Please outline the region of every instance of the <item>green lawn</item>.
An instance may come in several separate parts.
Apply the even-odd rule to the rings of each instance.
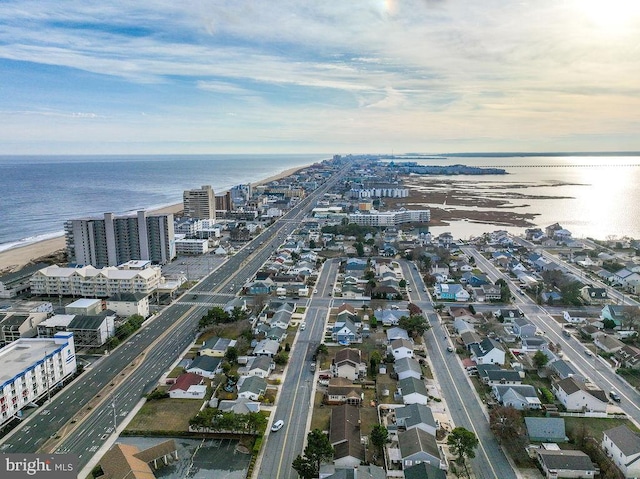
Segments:
[[[182,432],[188,430],[189,420],[197,414],[203,402],[202,400],[186,399],[168,399],[155,400],[146,402],[138,413],[128,425],[126,431],[130,433],[136,431],[173,431]]]

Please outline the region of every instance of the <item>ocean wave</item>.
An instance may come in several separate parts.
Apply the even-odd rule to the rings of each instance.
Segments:
[[[32,236],[16,241],[9,242],[0,244],[0,252],[6,251],[12,249],[17,248],[35,243],[44,241],[55,238],[64,236],[64,231],[59,231],[55,232],[38,235]]]

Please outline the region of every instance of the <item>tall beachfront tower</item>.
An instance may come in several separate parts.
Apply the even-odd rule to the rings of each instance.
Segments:
[[[171,261],[176,255],[173,214],[149,214],[142,209],[134,215],[128,216],[116,216],[112,213],[105,213],[103,218],[88,218],[68,220],[65,224],[65,235],[69,263],[80,265],[91,265],[99,268],[107,266],[116,266],[131,260],[149,260],[158,264],[164,264]]]
[[[210,185],[205,185],[198,189],[186,190],[183,194],[183,200],[184,214],[186,217],[198,219],[208,219],[215,220],[216,216],[216,207],[214,191]]]

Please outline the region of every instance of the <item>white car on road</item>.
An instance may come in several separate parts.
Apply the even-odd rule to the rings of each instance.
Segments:
[[[273,432],[275,432],[281,429],[284,425],[284,421],[282,420],[278,420],[272,425],[271,430]]]

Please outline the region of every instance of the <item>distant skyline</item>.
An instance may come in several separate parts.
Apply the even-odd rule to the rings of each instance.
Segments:
[[[625,151],[640,151],[640,3],[636,0],[543,0],[514,2],[501,0],[394,0],[304,2],[297,0],[180,2],[156,0],[102,2],[6,0],[0,3],[0,154],[190,154],[213,153],[377,153]]]

